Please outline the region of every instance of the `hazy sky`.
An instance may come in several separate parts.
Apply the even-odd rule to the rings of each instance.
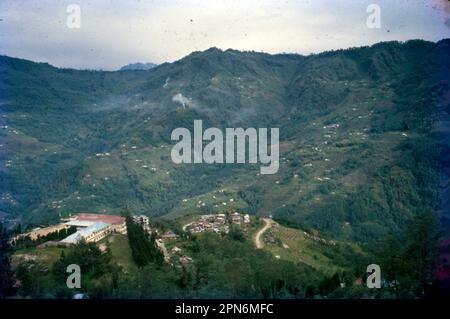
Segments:
[[[193,51],[204,50],[213,46],[223,49],[253,50],[274,53],[286,52],[305,54],[332,49],[373,44],[380,41],[420,38],[434,41],[450,37],[450,2],[446,0],[387,0],[383,1],[345,0],[276,1],[262,0],[214,0],[196,1],[192,0],[176,1],[165,0],[155,1],[72,0],[68,1],[56,0],[0,0],[0,54],[4,54],[52,64],[56,66],[77,68],[114,69],[132,62],[170,62],[179,59]],[[81,9],[81,28],[67,28],[68,4],[78,4]],[[366,8],[373,3],[380,6],[381,28],[368,28],[366,22],[368,15]]]

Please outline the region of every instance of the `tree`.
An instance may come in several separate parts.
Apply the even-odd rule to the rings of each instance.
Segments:
[[[245,241],[245,236],[241,227],[236,225],[232,225],[230,228],[229,234],[230,238],[237,241],[241,241],[241,242]]]
[[[95,243],[87,243],[82,241],[66,252],[61,252],[60,258],[54,265],[53,272],[57,279],[64,279],[64,284],[67,276],[66,269],[68,265],[75,264],[80,266],[83,276],[87,276],[97,278],[105,274],[111,274],[111,255],[109,251],[103,252],[97,247]]]
[[[10,248],[8,242],[8,237],[6,229],[0,223],[0,299],[2,299],[8,295],[12,292],[12,273],[9,258],[9,250]]]
[[[432,287],[434,277],[433,272],[435,268],[435,263],[437,251],[437,219],[433,211],[415,215],[402,236],[389,236],[383,241],[380,249],[376,254],[380,263],[384,278],[390,281],[396,295],[403,294],[410,295],[411,293],[420,297],[425,297],[429,292]]]
[[[134,223],[131,216],[127,216],[126,219],[127,232],[129,243],[131,250],[133,259],[138,267],[143,267],[149,263],[154,262],[160,265],[164,262],[164,257],[156,244],[155,236],[149,236],[143,229],[139,224]]]
[[[398,285],[400,277],[404,271],[402,266],[404,254],[404,247],[402,247],[403,241],[397,236],[390,235],[381,244],[380,249],[376,253],[377,257],[379,258],[381,267],[383,271],[383,277],[387,280],[392,282],[396,296],[398,296]]]
[[[321,295],[327,295],[335,290],[340,287],[341,281],[338,273],[335,273],[333,276],[324,278],[320,284],[319,285],[319,290]]]
[[[438,222],[434,212],[427,212],[416,216],[408,227],[406,233],[407,247],[404,258],[407,262],[406,268],[416,282],[419,296],[424,297],[429,291],[433,283],[434,277],[433,272],[435,268],[435,264],[437,253],[437,236]]]

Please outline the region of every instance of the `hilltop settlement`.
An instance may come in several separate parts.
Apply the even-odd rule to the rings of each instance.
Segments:
[[[59,224],[37,227],[31,230],[17,235],[10,240],[11,246],[26,246],[27,243],[32,243],[39,248],[54,246],[58,247],[75,245],[81,242],[92,243],[96,243],[112,234],[116,234],[127,235],[127,225],[125,217],[116,215],[89,213],[78,213],[61,218]],[[247,214],[242,214],[236,212],[232,213],[211,214],[196,216],[195,220],[183,226],[183,231],[189,234],[194,234],[209,231],[216,233],[228,234],[231,225],[240,225],[245,233],[250,224],[250,216]],[[168,253],[164,245],[163,240],[177,239],[180,236],[170,229],[162,229],[155,227],[151,227],[149,217],[144,215],[132,215],[132,220],[134,224],[139,225],[147,236],[154,236],[156,244],[168,261]]]

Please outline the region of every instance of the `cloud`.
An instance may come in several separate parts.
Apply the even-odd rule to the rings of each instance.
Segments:
[[[180,103],[185,110],[186,106],[189,107],[195,108],[195,105],[190,98],[185,97],[183,94],[179,93],[178,93],[172,97],[172,101]]]

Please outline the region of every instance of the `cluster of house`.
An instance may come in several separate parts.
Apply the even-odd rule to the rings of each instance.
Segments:
[[[336,245],[336,242],[333,240],[327,240],[318,236],[310,234],[309,233],[304,231],[303,233],[305,237],[313,240],[317,242],[319,242],[323,244],[334,246]]]
[[[231,218],[232,222],[236,224],[240,224],[242,223],[246,225],[250,223],[250,218],[249,214],[244,214],[244,215],[237,213],[239,212],[235,212],[231,214]]]
[[[247,214],[244,215],[237,212],[235,212],[228,215],[223,213],[218,214],[214,214],[202,215],[196,220],[184,226],[184,229],[192,233],[199,233],[207,231],[212,231],[218,233],[223,233],[227,234],[229,231],[229,226],[230,222],[235,224],[242,225],[246,225],[250,224],[250,216]]]
[[[279,240],[277,235],[276,234],[275,229],[277,228],[278,224],[273,224],[271,228],[264,234],[263,239],[266,244],[276,244],[278,240]]]
[[[178,260],[179,263],[183,265],[185,265],[190,263],[194,260],[191,257],[182,253],[182,249],[176,246],[171,249],[171,255],[173,259],[171,260]]]

